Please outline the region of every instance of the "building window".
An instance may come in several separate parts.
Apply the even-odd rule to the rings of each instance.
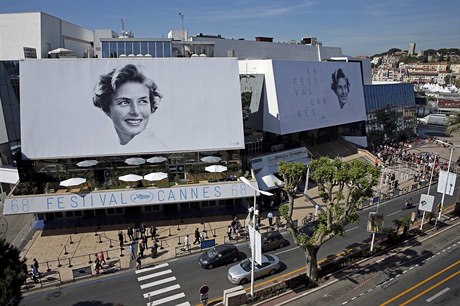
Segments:
[[[118,42],[118,47],[117,45],[118,54],[119,56],[123,54],[123,55],[127,55],[125,48],[125,42]]]
[[[109,43],[107,42],[102,42],[102,57],[105,58],[109,58],[110,56]]]

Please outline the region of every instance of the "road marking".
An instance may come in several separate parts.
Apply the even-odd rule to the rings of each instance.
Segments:
[[[425,283],[429,281],[439,275],[450,269],[459,264],[460,264],[460,260],[458,261],[444,269],[436,273],[423,281],[404,291],[387,301],[379,305],[382,306],[387,305],[392,302],[398,299],[409,292],[419,287]]]
[[[428,302],[430,302],[443,294],[450,290],[449,286],[448,288],[447,286],[446,288],[429,298],[425,300]]]
[[[190,306],[192,305],[188,302],[183,302],[185,303],[178,304],[175,306]]]
[[[172,301],[186,296],[185,295],[184,293],[180,293],[175,295],[170,296],[154,301],[150,303],[147,303],[147,306],[155,306]]]
[[[460,271],[457,271],[457,272],[444,279],[436,284],[420,293],[412,298],[408,300],[399,306],[404,306],[408,304],[426,293],[437,287],[454,277],[460,274]]]
[[[180,285],[176,284],[177,285],[174,285],[160,289],[143,294],[144,298],[149,298],[149,297],[157,295],[174,290],[180,288]]]
[[[401,211],[398,211],[391,213],[386,216],[391,216],[396,214],[400,212]]]
[[[147,272],[159,269],[165,267],[169,265],[168,263],[162,263],[164,264],[155,265],[157,266],[141,269],[139,269],[134,272],[137,274]]]
[[[345,230],[345,232],[348,232],[359,228],[359,226],[358,226]]]
[[[176,279],[176,277],[171,277],[164,279],[160,280],[145,284],[141,285],[140,287],[142,290],[147,288],[155,286],[169,282],[177,280]]]
[[[172,273],[172,270],[166,270],[162,271],[155,273],[140,277],[138,279],[139,282],[142,281],[153,278],[163,275],[167,274]]]
[[[275,253],[275,255],[277,255],[289,252],[300,248],[298,245],[297,247],[296,247],[282,251]]]

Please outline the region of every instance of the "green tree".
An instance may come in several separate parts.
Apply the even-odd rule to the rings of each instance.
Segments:
[[[10,244],[3,238],[0,241],[0,305],[19,305],[22,298],[21,287],[24,283],[27,276],[27,268],[24,259],[20,260],[20,251],[15,247]]]
[[[290,228],[290,232],[296,242],[304,252],[306,257],[307,276],[314,281],[318,281],[318,272],[317,255],[322,244],[337,235],[344,235],[345,231],[344,228],[347,224],[358,221],[357,207],[364,199],[372,196],[373,192],[372,188],[377,185],[380,174],[379,169],[370,164],[364,162],[360,160],[355,160],[348,162],[344,162],[337,158],[333,159],[326,157],[322,157],[309,163],[311,179],[317,182],[320,191],[319,195],[323,203],[326,204],[324,209],[319,215],[318,221],[311,233],[307,234],[292,225],[292,213],[294,202],[291,198],[288,204],[283,205],[280,209],[281,216],[285,218]],[[299,171],[298,166],[291,166],[297,170],[291,172],[289,166],[284,166],[277,170],[283,176],[284,180],[292,182],[298,180],[299,176]],[[290,190],[285,187],[292,188],[292,185],[286,184],[282,187],[289,194]]]
[[[460,131],[460,112],[455,112],[453,115],[448,117],[447,120],[447,127],[446,132],[450,135],[451,135],[456,132]]]
[[[411,223],[411,215],[405,215],[401,217],[393,220],[393,224],[397,227],[395,231],[397,236],[399,232],[399,230],[402,226],[403,230],[402,236],[405,237],[406,237],[408,231]]]

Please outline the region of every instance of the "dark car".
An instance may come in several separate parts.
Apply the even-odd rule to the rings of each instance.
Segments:
[[[239,250],[234,245],[230,244],[225,244],[219,245],[213,247],[204,253],[199,257],[199,261],[200,265],[204,268],[211,269],[217,266],[225,264],[237,262],[239,258]]]
[[[262,233],[261,235],[262,241],[262,252],[264,252],[284,247],[286,244],[286,242],[284,238],[280,233],[279,231],[269,231],[271,232]],[[249,248],[251,248],[250,242],[249,244]]]

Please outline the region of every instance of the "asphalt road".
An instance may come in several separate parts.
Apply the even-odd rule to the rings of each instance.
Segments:
[[[78,283],[29,294],[23,300],[22,305],[28,306],[39,305],[62,306],[67,305],[92,306],[129,305],[150,305],[149,298],[153,305],[195,305],[199,303],[199,290],[202,285],[208,285],[210,289],[209,294],[209,301],[220,298],[224,290],[235,286],[227,280],[227,271],[231,265],[219,267],[209,270],[202,269],[199,265],[197,260],[200,253],[179,258],[143,270],[137,274],[134,270],[119,272],[113,275]],[[371,235],[366,232],[366,226],[368,213],[376,208],[369,208],[360,212],[360,221],[356,224],[349,224],[344,237],[337,237],[325,243],[320,250],[318,256],[322,259],[353,247],[358,242],[366,240],[370,241]],[[270,253],[277,255],[282,263],[281,271],[271,277],[256,281],[256,286],[273,280],[286,273],[298,270],[304,266],[305,257],[302,251],[293,244],[289,236],[285,235],[290,245]],[[384,221],[386,226],[392,226],[392,220],[416,210],[414,209],[401,211],[406,195],[383,203],[379,206],[379,211],[383,213],[385,217]],[[242,259],[250,253],[246,243],[238,244]],[[408,195],[417,203],[421,193],[426,193],[426,188]],[[446,196],[445,203],[454,203],[452,197]],[[440,195],[436,194],[436,201],[440,201]],[[436,185],[431,192],[434,196]]]

